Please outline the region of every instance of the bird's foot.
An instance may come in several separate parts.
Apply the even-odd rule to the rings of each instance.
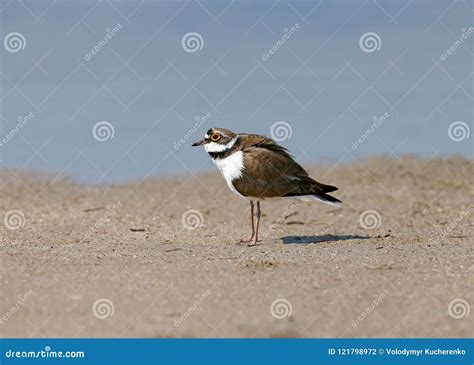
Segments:
[[[237,243],[240,244],[248,244],[254,241],[254,237],[252,236],[251,238],[247,240],[242,239]]]
[[[245,240],[240,240],[237,244],[241,245],[245,245],[249,247],[251,247],[257,245],[257,240],[254,239],[254,237],[249,238],[251,239]]]

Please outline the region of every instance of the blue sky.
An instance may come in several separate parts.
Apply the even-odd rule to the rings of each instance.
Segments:
[[[50,1],[3,1],[0,6],[2,40],[14,33],[21,33],[20,50],[3,46],[0,65],[1,137],[10,136],[8,142],[0,146],[0,159],[3,166],[68,174],[80,181],[113,182],[153,175],[211,169],[211,162],[205,154],[186,145],[174,148],[175,143],[184,137],[191,141],[200,139],[209,127],[220,126],[239,132],[251,132],[271,135],[272,125],[283,120],[291,129],[291,138],[282,141],[299,161],[307,165],[321,161],[344,162],[374,154],[416,154],[427,157],[456,154],[472,157],[472,136],[456,141],[449,137],[450,126],[457,122],[461,132],[471,132],[473,109],[473,33],[466,32],[472,25],[472,1],[434,1],[165,1]],[[93,127],[104,120],[113,128],[113,137],[101,142],[92,136]],[[182,46],[182,38],[189,33],[198,33],[202,40],[197,50],[188,53]],[[374,49],[361,49],[360,40],[365,33],[376,34]],[[86,56],[118,23],[121,27],[88,60]],[[298,27],[266,61],[263,57],[297,23]],[[212,115],[198,130],[190,132],[197,117]],[[442,56],[464,34],[466,38],[443,60]],[[390,116],[374,129],[374,119],[385,114]],[[19,120],[30,113],[34,115],[24,126],[18,127]],[[353,149],[353,143],[364,135],[364,142]]]

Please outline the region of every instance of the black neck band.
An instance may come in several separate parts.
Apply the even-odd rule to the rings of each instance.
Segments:
[[[237,138],[233,145],[229,148],[219,152],[208,152],[212,159],[221,159],[225,158],[229,156],[237,150],[240,143],[240,140],[237,136]]]
[[[211,158],[216,159],[222,159],[227,157],[230,156],[231,152],[231,149],[229,149],[219,152],[208,152],[211,157]]]

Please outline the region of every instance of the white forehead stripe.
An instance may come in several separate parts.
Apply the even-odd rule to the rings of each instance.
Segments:
[[[229,142],[227,144],[223,145],[213,142],[208,143],[204,145],[206,152],[222,152],[232,148],[233,146],[236,142],[238,137],[235,137]]]

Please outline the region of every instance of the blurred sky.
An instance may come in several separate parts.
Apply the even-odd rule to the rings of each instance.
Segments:
[[[237,1],[49,1],[2,1],[0,5],[1,55],[0,72],[1,124],[0,139],[9,135],[9,140],[0,146],[0,166],[69,174],[79,181],[108,183],[172,173],[212,169],[212,163],[204,151],[189,147],[192,142],[201,138],[209,127],[218,126],[237,131],[269,135],[275,122],[284,121],[291,127],[291,138],[281,142],[304,165],[325,161],[341,163],[374,154],[416,154],[424,156],[459,154],[472,157],[474,136],[467,136],[472,128],[473,104],[473,32],[448,55],[444,54],[473,24],[473,2],[465,1]],[[113,129],[113,137],[101,142],[93,137],[94,124],[106,120]],[[183,49],[182,37],[192,31],[203,37],[197,49]],[[361,145],[352,145],[371,128],[374,118],[385,114],[389,115]],[[361,36],[369,32],[376,33],[375,48],[360,47]],[[461,141],[449,137],[448,129],[456,121],[464,122],[460,125]],[[94,55],[85,56],[115,27],[116,31]],[[209,113],[210,117],[193,135],[188,134],[198,118]],[[293,31],[270,57],[263,57],[293,27]],[[19,118],[34,115],[18,128]],[[186,144],[175,145],[183,138],[189,138]],[[16,45],[13,32],[21,34]]]

